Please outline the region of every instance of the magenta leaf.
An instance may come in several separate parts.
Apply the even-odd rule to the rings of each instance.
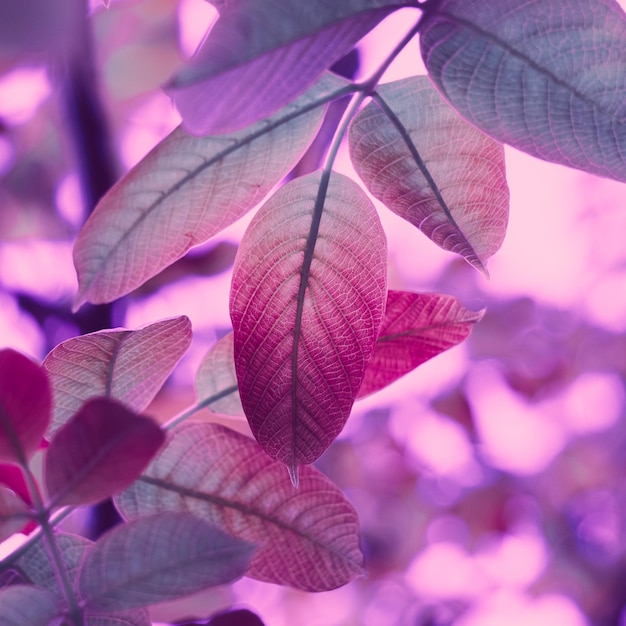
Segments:
[[[50,506],[93,504],[114,494],[128,486],[136,479],[164,442],[165,436],[162,430],[152,419],[135,414],[116,401],[103,397],[90,399],[55,435],[46,453],[44,473]]]
[[[74,250],[74,259],[79,281],[76,307],[87,301],[95,303],[108,302],[128,293],[180,258],[192,247],[205,242],[255,207],[297,162],[313,140],[323,119],[324,109],[322,105],[331,95],[345,87],[346,82],[328,74],[300,98],[269,119],[227,136],[195,138],[178,128],[158,145],[104,196],[79,233]]]
[[[484,271],[486,259],[499,249],[505,235],[508,218],[509,193],[506,179],[503,147],[468,124],[440,97],[427,78],[422,76],[409,78],[382,85],[378,89],[378,101],[370,103],[355,117],[349,133],[351,158],[357,172],[373,195],[394,212],[414,225],[442,248],[461,255],[479,270]]]
[[[50,626],[55,618],[61,614],[61,608],[57,599],[47,590],[28,585],[13,585],[0,590],[0,623],[4,626]]]
[[[623,105],[626,74],[626,14],[615,0],[470,0],[438,0],[427,14],[420,35],[421,52],[430,76],[441,92],[466,119],[493,137],[537,157],[626,182],[626,110]]]
[[[437,294],[421,294],[389,290],[388,294],[386,312],[372,357],[368,365],[358,396],[363,397],[381,389],[403,376],[434,356],[458,344],[468,336],[474,324],[482,318],[484,311],[473,312],[466,309],[452,296]]]
[[[194,134],[222,133],[235,131],[273,114],[311,86],[323,72],[352,49],[357,42],[385,17],[401,6],[412,3],[387,0],[343,0],[339,2],[312,0],[240,0],[229,2],[198,52],[191,62],[177,74],[166,89],[180,111],[185,127]]]
[[[203,402],[210,398],[219,397],[210,403],[209,407],[212,411],[228,415],[245,416],[238,390],[234,359],[233,332],[226,335],[213,345],[203,360],[197,372],[195,382],[199,402]]]
[[[32,518],[30,514],[30,507],[13,491],[7,487],[0,485],[0,541],[3,541],[23,528],[28,520]]]
[[[213,526],[189,513],[181,512],[164,512],[158,515],[138,519],[114,528],[101,538],[86,555],[78,575],[78,588],[88,611],[115,611],[138,608],[192,594],[208,587],[231,582],[243,575],[254,549],[250,544],[228,536]]]
[[[12,349],[0,350],[0,461],[21,465],[25,464],[39,446],[50,419],[51,409],[51,397],[50,384],[45,370],[25,356]]]
[[[43,363],[50,377],[55,400],[52,424],[48,434],[54,433],[76,413],[87,399],[98,396],[106,396],[119,400],[136,412],[144,410],[155,396],[179,360],[186,351],[191,341],[191,327],[188,317],[181,317],[160,321],[135,331],[125,330],[107,330],[72,338],[58,345],[48,354]]]
[[[271,460],[255,441],[220,425],[203,422],[182,424],[171,432],[166,445],[139,480],[114,500],[123,516],[132,519],[169,510],[191,511],[236,537],[257,544],[257,550],[245,574],[257,579],[310,591],[324,591],[344,585],[362,572],[363,557],[359,548],[357,514],[338,488],[312,466],[301,467],[299,488],[294,489],[281,463]]]
[[[320,173],[293,180],[283,187],[260,209],[243,237],[234,266],[230,302],[234,334],[235,363],[243,407],[255,438],[270,456],[286,464],[296,485],[298,466],[313,462],[325,451],[344,426],[359,388],[378,333],[383,314],[386,295],[386,239],[375,208],[358,185],[343,175],[332,173],[325,197],[319,198]]]

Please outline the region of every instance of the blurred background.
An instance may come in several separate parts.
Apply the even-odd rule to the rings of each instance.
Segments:
[[[358,403],[343,434],[316,465],[337,483],[359,512],[368,576],[330,593],[307,594],[247,579],[153,610],[155,623],[208,623],[194,617],[211,615],[229,607],[248,608],[271,626],[626,626],[626,428],[624,394],[626,370],[626,185],[539,161],[507,148],[507,172],[511,193],[510,224],[504,246],[489,262],[490,281],[436,246],[377,202],[389,240],[389,288],[453,294],[469,309],[486,308],[487,313],[464,344],[433,359],[387,389]],[[76,3],[59,1],[55,14],[48,15],[43,0],[29,0],[28,18],[15,14],[15,25],[0,19],[0,347],[13,347],[40,360],[61,340],[111,326],[133,328],[173,315],[189,315],[194,331],[193,345],[147,413],[165,420],[194,402],[194,374],[208,347],[229,330],[228,295],[232,262],[248,216],[117,303],[70,312],[77,284],[70,253],[77,231],[102,194],[180,122],[178,114],[160,87],[198,46],[217,13],[205,0],[118,0],[107,6],[92,0],[87,21],[69,14]],[[367,76],[420,14],[405,8],[381,23],[336,70],[355,78]],[[417,41],[409,45],[385,75],[385,81],[423,72]],[[116,520],[110,503],[75,521],[94,537]],[[12,37],[21,18],[35,20],[28,37]],[[354,175],[346,150],[342,151],[336,169]],[[318,151],[305,157],[298,172],[317,167]],[[340,114],[340,103],[329,111],[329,123]]]

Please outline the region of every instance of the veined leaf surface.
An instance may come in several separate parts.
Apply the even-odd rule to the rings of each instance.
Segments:
[[[74,250],[74,262],[78,273],[79,289],[75,303],[77,307],[87,301],[95,303],[108,302],[128,293],[181,257],[191,248],[208,240],[256,206],[289,171],[314,139],[323,118],[324,106],[306,109],[346,86],[346,82],[329,74],[298,100],[285,107],[274,116],[238,132],[218,137],[191,137],[179,127],[160,143],[104,196],[79,233]]]
[[[61,612],[60,603],[50,592],[44,589],[29,585],[14,585],[0,589],[0,606],[2,610],[0,617],[2,626],[49,626]]]
[[[260,0],[232,0],[224,6],[220,16],[194,59],[176,75],[167,88],[182,116],[185,127],[194,134],[221,133],[237,130],[274,113],[314,83],[323,72],[352,49],[357,42],[385,17],[395,10],[412,3],[388,0]]]
[[[381,389],[403,376],[434,356],[458,344],[468,336],[474,324],[482,318],[483,311],[474,312],[467,310],[452,296],[440,294],[421,294],[389,290],[385,315],[373,354],[367,368],[358,396],[363,397]]]
[[[210,524],[188,513],[178,512],[164,512],[159,515],[141,518],[116,527],[101,538],[87,553],[78,572],[78,588],[88,611],[115,611],[138,608],[188,595],[211,586],[228,583],[242,576],[247,566],[254,548],[249,544],[228,536]]]
[[[86,626],[152,626],[153,623],[147,610],[143,609],[136,609],[128,611],[118,612],[103,614],[88,614],[85,616]]]
[[[139,330],[107,330],[84,335],[67,340],[54,348],[45,358],[43,364],[49,374],[54,394],[53,420],[48,435],[53,434],[90,398],[97,396],[107,396],[118,400],[137,412],[144,410],[155,396],[175,366],[186,351],[191,341],[191,325],[188,317],[182,316],[154,323]]]
[[[246,574],[254,578],[310,591],[329,590],[345,584],[361,573],[363,558],[359,548],[357,514],[337,487],[313,467],[307,466],[300,468],[300,483],[298,489],[294,489],[282,464],[269,458],[255,441],[220,425],[203,422],[189,422],[171,431],[167,444],[141,478],[114,500],[124,517],[132,519],[169,510],[190,511],[213,523],[234,536],[258,545]]]
[[[480,270],[484,270],[485,261],[500,247],[505,235],[508,218],[509,195],[506,181],[503,147],[468,124],[441,98],[426,77],[412,77],[379,86],[378,93],[382,101],[369,103],[355,118],[349,133],[351,157],[356,170],[372,194],[394,212],[414,225],[442,248],[459,254]]]
[[[626,182],[626,15],[615,0],[470,0],[441,0],[434,3],[423,25],[420,37],[421,52],[430,76],[441,92],[462,115],[485,132],[497,139],[537,157]]]
[[[45,370],[25,356],[12,349],[0,350],[0,461],[20,465],[26,462],[38,448],[50,419],[52,399],[49,380]]]
[[[50,503],[54,506],[94,504],[124,489],[136,479],[166,439],[164,433],[152,419],[136,414],[117,402],[104,397],[90,399],[56,434],[46,453],[44,475]]]
[[[260,209],[243,237],[234,266],[230,302],[234,334],[235,363],[242,403],[253,434],[264,450],[272,457],[286,464],[296,485],[298,466],[312,462],[325,451],[344,426],[359,388],[380,327],[386,298],[386,240],[375,207],[356,183],[342,175],[332,173],[325,197],[319,197],[321,174],[315,173],[292,181],[283,187]]]

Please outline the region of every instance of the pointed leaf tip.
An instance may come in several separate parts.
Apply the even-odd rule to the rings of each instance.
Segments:
[[[288,467],[289,476],[292,484],[295,489],[298,489],[299,483],[299,470],[298,466],[294,464],[290,464]]]

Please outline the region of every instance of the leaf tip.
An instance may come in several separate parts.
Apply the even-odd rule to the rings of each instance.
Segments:
[[[299,477],[298,466],[293,460],[288,468],[290,478],[293,486],[297,489],[299,485]]]

